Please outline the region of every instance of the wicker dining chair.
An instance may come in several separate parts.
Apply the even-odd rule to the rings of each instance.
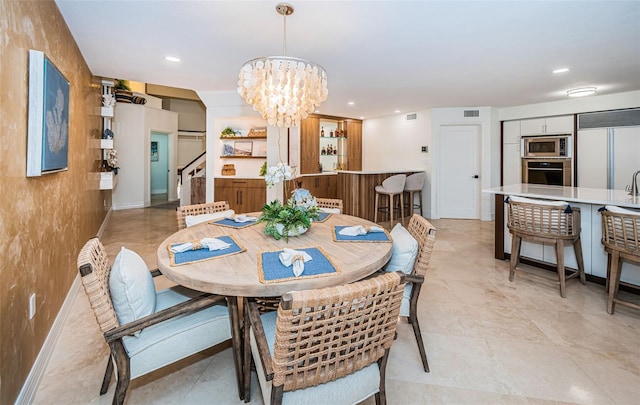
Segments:
[[[608,292],[608,298],[607,313],[614,314],[616,302],[635,309],[640,309],[640,305],[617,298],[623,261],[625,260],[640,264],[640,212],[636,213],[614,207],[609,207],[601,212],[602,222],[602,237],[601,241],[608,255],[608,260],[606,284],[606,288]]]
[[[229,311],[224,304],[224,297],[198,292],[179,286],[156,292],[151,278],[162,274],[157,270],[150,272],[140,257],[131,251],[117,259],[112,267],[101,241],[97,237],[89,240],[80,251],[77,262],[83,286],[97,321],[110,350],[110,354],[100,391],[100,396],[107,392],[115,366],[117,382],[112,404],[123,404],[131,380],[231,339]],[[147,315],[125,322],[120,321],[126,315],[130,319],[132,314],[128,312],[133,307],[138,307],[132,312],[139,312],[148,307]],[[128,281],[127,290],[115,291],[116,285],[111,278]],[[151,303],[140,304],[148,296],[147,291],[152,296]],[[122,307],[122,298],[125,294],[132,297]],[[126,276],[120,279],[118,274],[122,268]]]
[[[586,284],[582,249],[580,236],[581,228],[580,208],[571,207],[565,202],[550,202],[519,197],[509,197],[507,205],[508,215],[507,227],[512,235],[512,242],[509,280],[514,281],[515,272],[520,260],[520,250],[522,240],[555,245],[557,264],[557,271],[560,284],[560,294],[563,299],[566,295],[566,280],[579,276],[581,284]],[[572,272],[568,277],[565,273],[564,256],[564,248],[567,243],[573,245],[579,270]]]
[[[255,303],[244,300],[245,320],[250,319],[250,326],[245,329],[245,347],[251,345],[251,350],[246,349],[244,354],[245,386],[245,400],[249,399],[251,354],[254,360],[265,404],[340,403],[357,403],[375,394],[377,404],[386,404],[385,383],[385,373],[388,356],[396,331],[397,320],[404,287],[404,274],[400,272],[389,272],[366,280],[346,285],[313,290],[291,292],[283,295],[278,311],[260,314]]]
[[[326,212],[342,213],[343,209],[343,201],[340,199],[320,198],[316,198],[318,208],[322,210],[326,210]]]
[[[407,230],[418,243],[418,251],[412,272],[407,275],[405,291],[401,308],[400,316],[406,316],[413,329],[417,343],[423,366],[425,372],[430,372],[425,349],[417,316],[417,304],[426,273],[429,266],[436,237],[436,229],[430,222],[420,215],[413,214],[408,225]]]
[[[186,216],[195,216],[207,214],[211,214],[225,211],[231,209],[227,201],[217,201],[210,203],[196,204],[177,207],[176,212],[178,227],[179,230],[187,227],[186,220]]]

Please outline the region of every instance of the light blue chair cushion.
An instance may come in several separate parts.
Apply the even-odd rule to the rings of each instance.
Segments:
[[[404,290],[400,308],[400,312],[399,315],[408,317],[410,314],[410,299],[412,288],[412,284],[407,283]]]
[[[191,314],[183,315],[143,329],[137,337],[133,336],[123,337],[123,342],[131,360],[131,375],[132,379],[199,352],[231,338],[231,330],[227,307],[223,305],[216,305]],[[157,297],[156,312],[157,312],[193,298],[201,293],[178,286],[158,292]]]
[[[137,253],[122,247],[113,264],[109,278],[109,288],[112,301],[118,320],[122,324],[126,324],[143,317],[152,314],[156,309],[156,293],[151,273],[145,262]]]
[[[380,375],[378,364],[374,363],[354,373],[334,381],[316,386],[294,391],[284,392],[282,405],[297,405],[301,404],[310,405],[316,404],[320,405],[331,404],[356,404],[371,396],[379,391]],[[274,346],[277,311],[273,311],[260,316],[262,321],[270,353],[273,355]],[[263,393],[263,397],[270,398],[270,393],[271,381],[269,381],[269,394]]]
[[[414,237],[399,223],[391,230],[390,234],[393,240],[392,247],[392,257],[384,268],[387,271],[401,271],[409,275],[413,270],[414,265],[418,252],[418,243]]]

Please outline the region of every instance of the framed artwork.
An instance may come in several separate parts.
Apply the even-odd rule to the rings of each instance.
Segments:
[[[252,141],[238,141],[234,142],[234,155],[237,156],[250,156],[252,155],[253,143]]]
[[[67,170],[68,166],[69,99],[70,85],[68,81],[50,60],[41,51],[29,50],[29,78],[27,164],[27,176],[32,177]]]
[[[156,141],[151,141],[151,161],[153,162],[155,161],[159,161],[158,144],[158,142]]]
[[[256,151],[254,156],[265,157],[267,156],[267,146],[266,142],[261,142],[263,143],[258,143]]]

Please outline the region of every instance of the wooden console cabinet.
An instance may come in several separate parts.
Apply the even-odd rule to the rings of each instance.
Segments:
[[[266,188],[265,181],[261,179],[231,178],[216,178],[214,181],[214,201],[228,201],[230,208],[239,213],[244,213],[261,211],[266,201]]]

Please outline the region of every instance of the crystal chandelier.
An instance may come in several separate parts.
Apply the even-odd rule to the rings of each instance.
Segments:
[[[286,52],[286,16],[293,13],[293,7],[285,3],[276,5],[276,11],[284,17],[283,56],[274,56],[257,58],[246,62],[240,71],[238,85],[238,92],[248,104],[252,105],[255,111],[259,112],[269,125],[281,127],[299,126],[301,120],[305,118],[318,106],[327,99],[328,93],[326,72],[322,66],[303,59],[284,56]]]

